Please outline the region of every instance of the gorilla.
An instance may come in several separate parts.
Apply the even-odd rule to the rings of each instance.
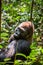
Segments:
[[[16,27],[14,31],[14,34],[12,34],[8,41],[9,45],[8,44],[7,49],[6,47],[2,53],[2,49],[0,52],[0,61],[4,61],[5,58],[11,58],[11,61],[14,61],[16,53],[21,53],[26,55],[27,56],[30,54],[31,50],[30,46],[32,43],[32,38],[34,30],[34,26],[32,22],[30,21],[25,21],[27,22],[23,22]],[[26,60],[26,58],[20,56],[16,56],[16,59],[22,60]]]

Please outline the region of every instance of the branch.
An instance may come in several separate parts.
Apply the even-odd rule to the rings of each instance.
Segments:
[[[34,0],[32,0],[31,7],[30,18],[31,22],[32,20],[32,16],[33,10]]]
[[[1,34],[1,0],[0,1],[0,36]],[[0,37],[0,43],[1,41],[1,35]]]

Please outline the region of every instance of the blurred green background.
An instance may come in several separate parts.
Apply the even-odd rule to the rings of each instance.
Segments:
[[[8,44],[8,40],[12,33],[13,34],[14,33],[14,29],[18,26],[17,25],[21,23],[22,22],[31,20],[30,19],[31,14],[32,0],[2,0],[2,4],[1,11],[2,12],[1,15],[1,41],[0,48],[5,48]],[[23,62],[24,61],[15,60],[15,65],[22,65],[20,64],[27,65],[36,65],[34,64],[39,65],[43,65],[43,0],[34,0],[33,5],[33,9],[32,16],[33,20],[32,20],[35,27],[33,38],[33,41],[31,47],[32,50],[29,56],[25,58],[27,58],[27,60]],[[21,53],[21,55],[22,55],[22,54]],[[2,64],[3,64],[3,63],[2,62]]]

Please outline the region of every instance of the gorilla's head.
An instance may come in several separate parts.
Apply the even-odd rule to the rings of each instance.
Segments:
[[[21,23],[15,30],[14,35],[15,38],[19,39],[23,38],[21,39],[29,39],[29,37],[32,37],[34,29],[34,25],[30,22],[25,22]]]

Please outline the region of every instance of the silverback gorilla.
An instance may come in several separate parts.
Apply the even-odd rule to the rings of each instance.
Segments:
[[[4,48],[6,49],[2,52],[0,52],[0,61],[4,61],[5,58],[11,58],[12,62],[15,56],[16,52],[18,53],[22,53],[26,55],[26,56],[30,54],[31,51],[30,46],[32,42],[32,38],[34,30],[34,26],[32,22],[28,21],[27,22],[23,22],[19,25],[17,26],[14,32],[14,34],[12,34],[8,41],[9,42],[9,46],[8,44],[7,48]],[[25,60],[25,58],[19,56],[17,57],[16,58],[16,59]]]

